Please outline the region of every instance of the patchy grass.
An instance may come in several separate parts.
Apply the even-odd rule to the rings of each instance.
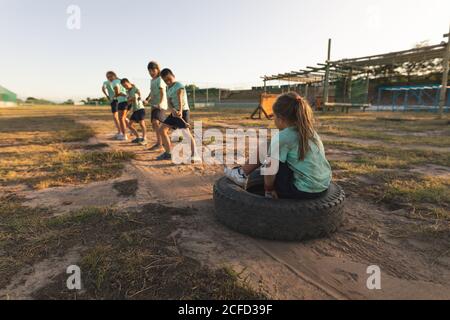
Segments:
[[[405,113],[394,118],[390,115],[386,114],[377,115],[372,113],[366,114],[357,114],[349,116],[318,116],[319,122],[318,130],[322,133],[342,137],[375,140],[393,144],[401,144],[444,147],[450,147],[450,127],[447,120],[436,119],[426,114],[413,115]]]
[[[66,289],[66,274],[64,269],[52,283],[33,294],[33,298],[42,299],[226,299],[263,299],[263,295],[253,291],[235,276],[224,269],[212,270],[183,255],[173,234],[178,227],[173,217],[196,213],[189,209],[178,209],[155,205],[147,205],[139,212],[120,212],[110,208],[88,208],[63,216],[55,216],[47,209],[23,207],[20,200],[11,196],[0,199],[0,253],[0,288],[4,288],[21,269],[48,258],[61,256],[72,248],[81,246],[81,258],[78,263],[82,271],[83,290],[75,296]]]
[[[62,145],[55,145],[42,147],[36,146],[32,148],[28,147],[22,152],[18,151],[9,153],[0,154],[0,181],[3,185],[22,184],[26,184],[36,189],[42,189],[67,185],[79,184],[102,180],[106,180],[120,176],[125,163],[135,156],[131,153],[108,151],[103,152],[97,151],[91,151],[85,152],[67,149]]]
[[[120,197],[135,197],[137,192],[139,188],[138,180],[134,179],[132,180],[122,181],[114,183],[113,188],[118,191]]]
[[[433,164],[445,166],[450,166],[450,152],[439,152],[428,150],[419,149],[415,150],[404,150],[391,145],[366,145],[359,143],[340,141],[328,141],[324,144],[327,146],[331,146],[338,149],[352,151],[354,150],[361,151],[367,155],[359,157],[359,162],[371,163],[371,162],[385,158],[391,161],[396,161],[404,167],[411,167],[415,165],[429,164]]]
[[[3,116],[0,120],[0,184],[8,186],[18,184],[26,184],[33,188],[38,189],[85,183],[119,177],[125,163],[134,156],[129,153],[109,151],[98,151],[105,144],[88,146],[78,150],[68,143],[85,142],[94,135],[93,129],[76,121],[77,114],[72,114],[72,108],[51,106],[25,109],[17,109],[13,114],[8,108],[1,111]],[[18,117],[19,111],[23,111],[26,116]]]
[[[386,183],[385,197],[387,200],[394,201],[401,203],[426,204],[431,204],[438,207],[446,207],[450,210],[450,181],[444,179],[429,177],[424,177],[419,179],[416,177],[413,179],[395,179]]]

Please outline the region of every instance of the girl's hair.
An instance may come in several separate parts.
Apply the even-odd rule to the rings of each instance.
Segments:
[[[163,69],[160,74],[162,76],[160,77],[165,77],[169,75],[175,76],[173,72],[170,69],[166,68],[167,69]]]
[[[116,73],[112,71],[108,71],[106,75],[107,75],[107,78],[110,74],[111,75],[116,78],[117,78],[117,77]]]
[[[304,160],[307,154],[310,150],[310,141],[317,143],[315,135],[313,111],[311,107],[307,101],[295,92],[292,92],[282,95],[278,98],[273,107],[273,110],[277,117],[279,117],[295,126],[298,132],[300,142],[299,147],[299,152],[300,160]]]
[[[149,62],[148,66],[148,70],[158,70],[159,74],[161,71],[161,69],[159,63],[155,61],[150,61],[152,62]]]
[[[122,85],[126,83],[128,83],[133,84],[128,80],[130,79],[124,78],[121,80],[121,83]]]

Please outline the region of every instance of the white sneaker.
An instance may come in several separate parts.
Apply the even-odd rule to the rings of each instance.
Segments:
[[[202,157],[198,156],[199,155],[195,155],[191,157],[191,162],[200,163],[203,161]]]
[[[123,134],[117,134],[115,138],[117,139],[115,140],[123,141],[124,138]]]
[[[248,180],[248,178],[243,171],[241,167],[239,167],[232,169],[226,167],[224,171],[226,177],[233,182],[239,186],[240,186],[245,189],[246,189]]]

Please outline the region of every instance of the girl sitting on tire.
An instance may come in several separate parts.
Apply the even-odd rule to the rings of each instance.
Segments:
[[[331,167],[326,158],[322,141],[314,128],[313,112],[308,102],[296,93],[288,93],[279,97],[273,106],[275,125],[281,131],[272,140],[268,158],[271,162],[275,161],[279,162],[279,169],[276,175],[264,175],[266,197],[272,198],[297,199],[310,199],[319,197],[326,193],[331,183],[332,177]],[[245,188],[249,175],[261,166],[260,163],[255,165],[250,164],[232,169],[226,168],[225,175],[236,184]],[[279,144],[278,153],[270,152],[277,149],[275,143]]]

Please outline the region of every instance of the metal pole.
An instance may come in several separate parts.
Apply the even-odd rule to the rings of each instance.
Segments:
[[[193,88],[193,101],[194,107],[195,109],[196,101],[196,87],[194,83]]]
[[[329,98],[329,85],[330,71],[331,49],[332,39],[329,39],[328,42],[328,48],[326,66],[326,71],[324,83],[323,102],[324,109],[325,111],[325,107],[328,102]]]
[[[450,26],[449,29],[449,33],[443,36],[448,38],[447,39],[447,44],[443,59],[443,69],[442,84],[440,96],[439,109],[439,113],[440,117],[443,117],[444,112],[444,108],[446,104],[447,93],[448,79],[449,68],[450,52]]]
[[[370,74],[368,71],[367,75],[366,84],[366,103],[369,104],[370,104],[370,98],[369,94],[370,88]]]
[[[348,82],[348,92],[347,90],[348,97],[347,95],[348,102],[349,104],[353,104],[352,99],[352,91],[353,73],[353,69],[351,68],[349,73]],[[349,111],[349,107],[347,107],[346,110],[347,114]]]
[[[206,105],[208,108],[209,100],[209,90],[210,89],[206,88]]]

